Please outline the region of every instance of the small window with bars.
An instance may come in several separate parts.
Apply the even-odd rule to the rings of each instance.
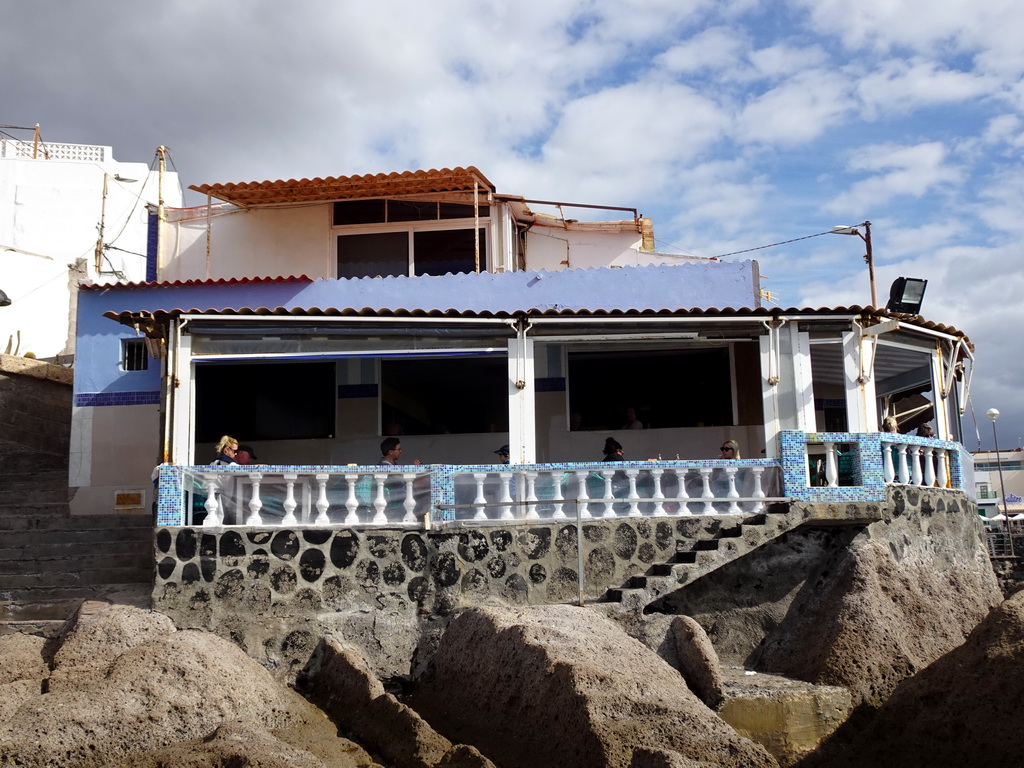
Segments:
[[[144,339],[123,339],[121,353],[121,366],[123,371],[142,371],[148,369],[148,356],[145,341]]]

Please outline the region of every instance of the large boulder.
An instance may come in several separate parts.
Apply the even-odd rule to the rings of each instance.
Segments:
[[[869,726],[852,736],[837,732],[836,738],[811,765],[833,768],[884,768],[888,766],[928,766],[932,768],[999,768],[1021,764],[1021,741],[1019,732],[1012,725],[1024,698],[1024,592],[1018,592],[991,611],[964,643],[897,687],[885,705],[880,708]]]
[[[773,766],[777,763],[762,747],[739,736],[689,691],[679,673],[641,643],[627,636],[613,621],[590,609],[567,606],[547,606],[525,609],[479,608],[463,611],[450,624],[435,655],[411,697],[411,704],[452,741],[472,744],[505,768],[630,768],[639,749],[647,747],[661,755],[719,766]]]
[[[33,767],[74,765],[89,768],[185,741],[205,738],[223,724],[241,720],[264,730],[291,727],[324,716],[296,693],[276,683],[269,673],[230,642],[206,633],[179,631],[148,639],[109,661],[103,675],[89,673],[78,678],[79,686],[39,694],[21,704],[0,726],[0,764]]]

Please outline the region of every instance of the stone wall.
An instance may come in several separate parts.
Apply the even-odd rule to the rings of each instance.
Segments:
[[[209,528],[162,527],[157,529],[154,608],[171,616],[179,627],[207,629],[234,640],[262,663],[289,679],[303,664],[324,632],[337,632],[362,650],[380,676],[408,676],[419,644],[456,609],[472,605],[576,603],[580,598],[578,545],[582,542],[584,598],[591,603],[660,565],[678,560],[677,554],[721,544],[721,566],[694,582],[686,592],[664,597],[656,609],[702,615],[700,608],[716,604],[728,619],[718,633],[728,655],[747,656],[778,623],[821,559],[847,546],[871,527],[870,520],[905,518],[921,521],[952,516],[962,520],[959,548],[970,549],[971,505],[959,491],[900,490],[885,504],[847,505],[786,504],[773,527],[781,535],[791,524],[799,530],[772,541],[738,530],[742,516],[711,516],[597,519],[579,525],[573,522],[496,525],[428,530],[409,528]],[[742,642],[724,634],[727,623],[738,620]],[[935,522],[914,524],[913,535],[926,535]],[[762,626],[753,631],[742,624],[752,614]],[[699,607],[678,596],[701,596]],[[705,594],[701,585],[717,585]],[[901,525],[900,536],[912,533]]]
[[[49,469],[66,469],[69,438],[73,372],[69,369],[39,360],[0,354],[0,473],[11,473]]]

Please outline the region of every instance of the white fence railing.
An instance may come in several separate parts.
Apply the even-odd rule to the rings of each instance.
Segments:
[[[707,462],[699,466],[622,467],[616,464],[579,465],[569,469],[500,469],[492,471],[468,471],[454,474],[454,503],[435,505],[434,523],[532,520],[581,518],[654,517],[701,515],[748,514],[762,512],[768,502],[788,500],[780,497],[781,474],[778,467],[764,464],[746,465],[739,462],[719,462],[723,466],[707,466]]]
[[[257,471],[241,467],[221,467],[216,471],[194,468],[183,475],[189,526],[200,523],[204,526],[289,526],[388,525],[403,524],[421,526],[430,507],[430,471],[399,468],[395,470],[323,472],[276,471],[272,468],[261,468]]]

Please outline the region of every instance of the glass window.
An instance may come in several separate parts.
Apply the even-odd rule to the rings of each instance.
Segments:
[[[334,203],[334,210],[333,223],[336,226],[377,223],[382,223],[386,221],[386,201],[382,199],[360,199],[354,200],[339,201]]]
[[[508,370],[507,355],[496,355],[455,358],[426,358],[381,360],[381,414],[384,433],[397,435],[456,434],[494,432],[500,433],[508,431]]]
[[[466,230],[443,230],[414,232],[414,262],[416,275],[439,275],[475,272],[475,242],[472,229]],[[486,271],[486,244],[484,230],[480,229],[480,272]]]
[[[342,235],[338,236],[338,248],[337,261],[339,278],[370,277],[409,274],[409,236],[407,231],[381,233]]]

